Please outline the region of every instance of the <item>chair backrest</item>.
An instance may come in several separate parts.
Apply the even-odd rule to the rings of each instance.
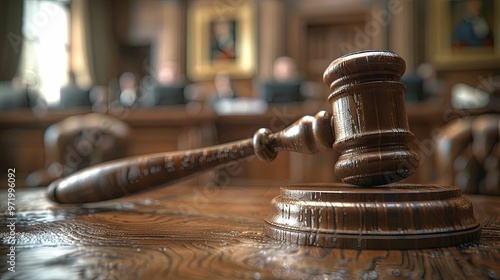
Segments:
[[[113,117],[96,113],[90,113],[90,114],[78,116],[71,116],[58,123],[51,125],[46,131],[44,135],[44,139],[46,162],[46,167],[51,176],[56,178],[68,175],[76,171],[92,165],[122,157],[126,155],[129,131],[128,125],[120,120]]]
[[[54,180],[95,164],[119,158],[126,156],[129,136],[129,128],[127,124],[120,120],[114,117],[97,113],[89,113],[91,114],[71,116],[48,127],[44,135],[44,140],[46,163],[46,168],[35,171],[28,175],[24,184],[28,187],[46,186]]]
[[[129,131],[128,125],[120,120],[110,116],[96,113],[91,113],[86,115],[69,117],[60,122],[49,127],[46,131],[44,137],[46,156],[48,166],[57,163],[61,164],[63,177],[64,176],[86,167],[96,164],[125,156]]]
[[[11,82],[0,82],[0,111],[4,111],[13,110],[24,108],[30,108],[30,97],[28,92],[26,88],[17,88],[13,86]]]
[[[267,82],[261,85],[261,95],[264,100],[269,103],[288,103],[299,102],[304,101],[305,98],[302,95],[301,87],[302,81],[288,81],[286,82]]]
[[[86,107],[90,107],[92,105],[90,97],[89,91],[81,89],[75,85],[70,85],[65,87],[61,88],[60,93],[60,104],[59,104],[61,108]]]
[[[445,182],[453,184],[461,187],[463,193],[475,193],[493,195],[500,195],[500,114],[485,114],[481,115],[458,119],[446,125],[438,136],[436,143],[436,155],[439,179]]]
[[[155,99],[155,105],[160,106],[182,105],[186,103],[186,100],[184,92],[184,84],[174,84],[176,85],[164,86],[156,86],[153,91]]]

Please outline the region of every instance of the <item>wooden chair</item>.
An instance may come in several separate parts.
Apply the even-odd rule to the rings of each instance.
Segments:
[[[119,158],[126,155],[129,132],[128,125],[120,120],[110,116],[96,113],[92,113],[85,115],[71,116],[58,123],[52,125],[45,131],[44,138],[46,164],[45,168],[34,172],[28,175],[25,184],[28,187],[46,186],[55,179],[68,175],[80,169],[106,161]]]
[[[472,116],[455,120],[444,127],[443,131],[438,135],[436,143],[437,150],[436,155],[438,171],[438,180],[459,186],[463,193],[475,193],[491,195],[500,195],[500,114],[481,114],[483,115]]]

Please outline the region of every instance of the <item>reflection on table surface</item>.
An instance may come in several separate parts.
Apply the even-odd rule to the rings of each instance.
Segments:
[[[2,279],[228,279],[448,279],[500,279],[500,197],[467,196],[474,205],[475,214],[483,226],[481,241],[477,244],[466,244],[455,247],[405,251],[333,249],[282,244],[263,235],[264,218],[268,212],[271,199],[279,194],[279,185],[272,184],[265,186],[194,186],[176,185],[109,203],[83,207],[55,205],[47,200],[43,189],[16,189],[15,220],[10,219],[7,209],[7,190],[1,190],[2,226],[0,230],[3,245],[0,249],[3,258],[9,254],[11,228],[6,226],[15,221],[15,273],[8,271],[10,265],[3,262],[1,266]]]

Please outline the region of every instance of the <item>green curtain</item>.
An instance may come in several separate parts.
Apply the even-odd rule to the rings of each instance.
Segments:
[[[9,81],[16,76],[21,53],[22,39],[22,27],[23,5],[24,0],[2,0],[0,3],[0,42],[3,42],[0,45],[0,81]]]

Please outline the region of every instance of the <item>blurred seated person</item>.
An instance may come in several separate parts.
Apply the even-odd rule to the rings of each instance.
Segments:
[[[33,102],[31,99],[35,96],[28,91],[27,87],[20,78],[16,77],[10,81],[0,82],[0,111],[5,111],[18,109],[25,108],[29,108]]]
[[[60,102],[59,107],[63,108],[84,107],[90,107],[91,103],[88,91],[83,89],[79,87],[76,81],[76,77],[74,72],[70,71],[68,74],[69,83],[60,89]]]
[[[211,104],[213,110],[219,115],[240,114],[263,114],[267,109],[267,104],[263,101],[259,99],[247,98],[238,97],[233,87],[232,80],[229,74],[225,72],[218,72],[214,78],[214,82],[215,90],[212,97]]]
[[[173,62],[166,62],[159,69],[156,80],[150,76],[146,76],[141,82],[141,87],[144,91],[144,94],[141,100],[141,105],[146,107],[157,106],[165,106],[182,105],[187,103],[188,99],[185,92],[186,82],[180,77],[177,63]]]
[[[210,96],[208,104],[211,109],[215,111],[217,104],[220,100],[231,99],[237,98],[237,94],[233,88],[233,84],[230,75],[226,72],[218,72],[214,78],[214,90]]]
[[[442,97],[442,93],[444,89],[445,85],[444,81],[438,78],[437,73],[435,66],[431,63],[426,62],[419,65],[416,70],[418,76],[422,78],[423,82],[423,86],[424,98],[432,98],[434,99]]]
[[[405,100],[410,102],[421,101],[424,99],[424,80],[418,74],[409,72],[411,73],[407,73],[401,78],[401,82],[406,86],[406,90],[404,96]]]
[[[92,111],[98,113],[106,113],[108,108],[108,92],[106,88],[107,87],[97,85],[92,88],[89,93],[90,100],[92,105]]]
[[[406,101],[421,101],[427,99],[438,99],[442,98],[442,92],[444,89],[444,82],[437,77],[437,72],[434,65],[431,63],[426,62],[421,64],[417,67],[415,72],[408,71],[402,78],[401,81],[406,87],[406,91],[404,96]]]
[[[129,72],[125,72],[120,76],[119,81],[119,101],[122,106],[127,107],[133,107],[137,105],[138,100],[140,97],[140,93],[138,87],[137,80],[135,74]]]
[[[237,95],[233,87],[233,83],[231,78],[230,75],[226,72],[218,72],[214,78],[214,83],[215,89],[214,94],[215,100],[220,99],[226,99],[237,98]]]
[[[302,87],[303,83],[297,72],[295,61],[291,57],[283,56],[276,59],[273,66],[273,80],[262,83],[261,88],[261,98],[268,103],[283,103],[300,102],[305,100]]]

